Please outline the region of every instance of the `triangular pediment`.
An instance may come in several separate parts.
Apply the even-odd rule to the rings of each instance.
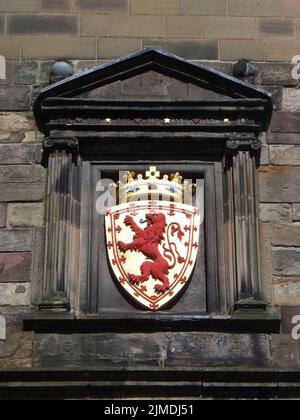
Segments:
[[[210,89],[171,77],[153,70],[149,70],[144,73],[131,77],[122,81],[119,80],[109,84],[91,89],[84,90],[74,96],[77,98],[92,99],[99,100],[104,99],[135,100],[142,100],[146,98],[149,100],[164,100],[168,101],[185,100],[215,100],[228,99],[232,98],[229,94],[221,93],[212,88]]]
[[[259,98],[271,101],[271,94],[264,90],[223,73],[219,71],[201,64],[188,61],[175,55],[164,51],[157,47],[146,47],[144,50],[104,64],[78,74],[67,79],[47,87],[41,92],[36,101],[35,107],[38,108],[41,101],[48,97],[80,97],[86,92],[90,92],[89,96],[94,96],[91,92],[105,86],[112,86],[119,81],[129,80],[133,80],[149,72],[153,72],[169,79],[175,79],[185,84],[189,84],[197,86],[208,92],[211,91],[230,98]],[[154,89],[160,89],[159,84]],[[143,81],[147,80],[144,76]]]
[[[258,106],[262,106],[268,115],[272,110],[272,96],[269,92],[201,64],[191,62],[164,51],[156,47],[147,47],[143,50],[101,65],[80,73],[43,89],[37,98],[34,105],[34,112],[38,126],[42,131],[45,122],[46,110],[52,109],[55,104],[57,114],[61,100],[61,108],[68,106],[69,110],[79,106],[92,108],[96,106],[103,106],[102,101],[165,101],[169,103],[177,101],[202,101],[202,106],[215,106],[227,100],[236,101],[258,101]],[[235,105],[230,102],[229,107]]]

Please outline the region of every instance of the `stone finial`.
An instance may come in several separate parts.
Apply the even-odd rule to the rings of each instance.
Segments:
[[[255,77],[257,73],[256,69],[249,61],[245,59],[241,59],[234,65],[233,70],[233,76],[239,78],[246,78]]]
[[[75,74],[75,71],[73,67],[69,62],[65,61],[58,61],[52,65],[50,73],[50,80],[51,84],[61,81]]]

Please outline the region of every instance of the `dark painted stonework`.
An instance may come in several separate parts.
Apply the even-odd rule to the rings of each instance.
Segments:
[[[19,283],[26,282],[30,282],[31,276],[31,269],[32,259],[31,254],[27,253],[0,253],[0,283],[6,282],[8,283],[12,282]]]
[[[238,366],[243,367],[270,367],[270,338],[265,335],[247,335],[211,333],[156,333],[154,334],[138,334],[132,335],[128,334],[68,335],[40,335],[36,337],[35,367],[62,367],[66,368],[101,367],[144,367],[148,366],[175,367],[233,367]]]
[[[247,299],[255,302],[250,309],[261,309],[259,280],[256,195],[255,173],[262,144],[258,137],[268,127],[272,112],[272,95],[268,92],[208,67],[190,62],[156,47],[146,47],[144,50],[96,67],[43,89],[34,102],[34,113],[39,129],[45,134],[43,163],[48,169],[47,256],[43,291],[44,297],[39,308],[46,309],[58,307],[74,308],[80,293],[80,317],[88,314],[100,319],[132,317],[138,324],[140,315],[152,322],[156,318],[127,302],[114,285],[106,260],[106,246],[102,220],[94,211],[96,184],[99,179],[108,176],[116,178],[118,170],[135,170],[139,173],[147,170],[149,160],[155,161],[163,173],[170,173],[180,170],[186,178],[204,179],[205,189],[205,247],[199,253],[199,264],[206,269],[196,269],[193,275],[192,285],[179,302],[164,313],[167,322],[209,314],[229,314],[236,301],[242,301],[248,311]],[[107,86],[112,87],[113,99],[103,99],[101,92]],[[255,314],[269,319],[267,311]],[[74,285],[79,283],[81,289],[76,293]],[[134,168],[134,161],[139,161],[140,165]],[[168,116],[170,124],[164,123]],[[67,212],[74,208],[72,215]]]

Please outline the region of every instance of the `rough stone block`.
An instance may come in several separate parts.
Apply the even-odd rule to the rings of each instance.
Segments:
[[[23,253],[0,253],[0,283],[29,283],[31,280],[31,273],[32,257],[31,253],[21,252]]]
[[[259,223],[259,233],[260,257],[261,261],[260,266],[261,275],[262,291],[262,296],[263,300],[269,304],[273,304],[273,295],[274,291],[272,273],[272,255],[271,250],[270,231],[270,227],[269,223]]]
[[[293,221],[295,222],[299,222],[300,220],[300,204],[293,204],[292,208],[293,210]]]
[[[292,222],[292,209],[290,204],[260,204],[260,217],[259,217],[262,222],[270,222],[274,223],[281,222]]]
[[[202,17],[194,16],[166,16],[166,38],[192,39],[194,38],[198,39],[203,37],[203,26]]]
[[[40,132],[34,131],[29,131],[25,133],[25,136],[21,143],[25,143],[29,144],[33,143],[39,143],[41,144],[43,137],[43,136]],[[41,160],[42,154],[41,150],[37,150],[36,154],[35,155],[35,161],[40,162]]]
[[[274,277],[274,295],[275,305],[299,305],[300,299],[300,277]],[[298,270],[298,274],[300,274],[299,272]]]
[[[295,325],[296,324],[292,323],[294,317],[296,316],[300,316],[300,307],[299,305],[297,306],[282,306],[281,308],[282,328],[282,333],[285,334],[291,334],[293,329]],[[298,280],[300,283],[300,278]]]
[[[128,12],[128,0],[108,0],[110,1],[104,0],[75,0],[75,9],[79,11],[87,12],[91,12],[108,13],[108,14],[115,13],[124,13]]]
[[[281,144],[296,145],[300,145],[300,133],[280,133],[275,132],[271,133],[268,133],[267,138],[267,143],[270,144]]]
[[[300,168],[289,166],[283,166],[281,167],[264,167],[259,170],[259,181],[260,201],[264,203],[295,203],[299,202],[300,190]]]
[[[237,60],[241,58],[241,57],[245,57],[250,60],[264,60],[265,54],[263,40],[220,40],[220,60]]]
[[[0,183],[0,194],[1,200],[9,202],[34,202],[43,201],[45,192],[45,187],[44,183],[32,183],[28,184],[20,183]]]
[[[15,72],[14,83],[18,85],[18,84],[23,85],[33,85],[37,83],[38,65],[38,63],[34,61],[32,62],[25,61],[27,62],[20,61],[15,64]]]
[[[40,183],[44,182],[44,179],[46,170],[42,167],[38,165],[13,165],[9,166],[0,166],[0,183],[22,183],[26,184],[35,183]]]
[[[9,339],[9,336],[14,333],[22,331],[24,318],[32,316],[35,311],[34,309],[27,306],[13,306],[15,307],[8,306],[5,306],[1,307],[1,315],[5,316],[8,336],[7,338]]]
[[[98,57],[102,59],[114,59],[128,54],[132,52],[139,51],[141,48],[142,44],[140,39],[130,38],[103,38],[98,41]]]
[[[164,37],[164,16],[153,16],[145,15],[147,16],[133,15],[114,15],[110,16],[109,31],[110,36],[115,37],[145,37],[149,38],[154,37]]]
[[[30,109],[30,87],[24,86],[6,86],[4,87],[0,87],[0,111],[25,111]]]
[[[279,224],[275,225],[272,225],[271,230],[271,239],[272,245],[278,246],[282,246],[299,247],[300,245],[300,227],[299,225],[291,224]]]
[[[0,343],[0,369],[22,369],[31,368],[32,366],[33,347],[34,341],[33,333],[29,333],[17,332],[9,332],[6,340]],[[3,308],[0,310],[3,311]]]
[[[298,112],[300,111],[300,90],[298,89],[285,89],[287,88],[283,89],[283,94],[282,109],[283,111]]]
[[[282,0],[229,0],[229,11],[230,15],[235,16],[281,16],[282,6]]]
[[[280,86],[268,86],[270,85],[265,86],[261,85],[261,87],[272,94],[273,100],[273,110],[276,111],[281,111],[282,107],[282,87]],[[259,83],[260,82],[256,83],[259,84]]]
[[[254,39],[256,33],[255,22],[255,18],[237,17],[204,17],[204,38],[211,39]]]
[[[11,165],[26,164],[30,164],[35,163],[36,159],[36,154],[39,149],[41,149],[41,145],[21,144],[0,144],[0,165]]]
[[[96,59],[96,38],[84,37],[64,37],[63,39],[60,37],[27,37],[23,39],[23,59],[40,59],[51,60],[68,59],[72,60],[79,59]]]
[[[259,83],[263,85],[270,85],[291,86],[296,86],[298,82],[292,77],[292,73],[293,65],[290,63],[255,63],[255,66],[258,70],[259,79]]]
[[[81,36],[107,36],[108,34],[108,17],[105,15],[99,15],[85,14],[81,16],[80,23],[80,28]]]
[[[42,300],[42,288],[39,286],[42,284],[44,276],[44,268],[45,242],[46,228],[44,227],[42,228],[35,228],[33,232],[33,239],[32,262],[32,281],[31,279],[32,287],[32,303],[35,305],[39,305]]]
[[[294,145],[284,145],[280,146],[271,146],[269,147],[270,155],[270,160],[271,164],[276,165],[293,165],[298,166],[300,163],[300,146]]]
[[[272,335],[272,351],[274,367],[281,368],[279,369],[297,368],[300,362],[299,357],[299,353],[297,343],[290,335],[286,335],[280,334],[282,335]]]
[[[246,335],[213,333],[180,333],[170,335],[169,340],[169,345],[167,351],[166,366],[203,367],[229,367],[246,366],[265,367],[269,365],[270,361],[270,340],[268,336],[262,335]]]
[[[14,283],[0,283],[0,306],[26,306],[30,305],[30,283],[22,283],[22,287]]]
[[[35,365],[39,367],[58,367],[60,366],[73,368],[77,366],[86,367],[106,367],[111,365],[120,367],[135,366],[161,366],[166,342],[165,334],[101,334],[93,335],[87,334],[83,335],[79,334],[75,335],[36,335]]]
[[[266,145],[262,145],[261,152],[260,161],[260,165],[268,165],[270,164],[269,151],[269,147]]]
[[[23,113],[17,112],[19,113],[0,112],[0,142],[4,142],[8,143],[10,139],[15,142],[17,138],[16,135],[19,135],[19,141],[23,140],[25,136],[25,132],[29,131],[34,130],[35,126],[33,119],[32,113]]]
[[[70,12],[72,9],[72,5],[73,1],[71,0],[41,0],[41,11],[44,12],[59,12],[57,13],[66,12]]]
[[[0,252],[27,252],[32,250],[32,230],[28,229],[0,229]]]
[[[218,51],[218,41],[214,41],[178,40],[171,40],[163,41],[156,38],[152,39],[143,40],[143,45],[157,45],[170,52],[180,56],[187,59],[198,60],[217,60],[219,52]]]
[[[294,25],[294,21],[291,19],[269,19],[265,18],[263,19],[258,19],[257,21],[258,37],[265,38],[293,38],[295,29]]]
[[[7,204],[5,203],[0,203],[0,228],[6,227],[7,211]]]
[[[44,223],[44,203],[24,203],[20,204],[8,204],[7,220],[10,227],[42,227]]]
[[[72,15],[55,15],[26,14],[22,15],[9,15],[7,23],[7,34],[12,35],[74,35],[78,33],[79,25],[79,20],[78,16]]]
[[[1,55],[3,55],[8,60],[19,60],[21,56],[21,52],[22,40],[19,38],[7,38],[2,37],[4,38],[0,38],[0,47]]]
[[[300,248],[274,247],[272,252],[273,266],[273,272],[274,276],[282,277],[283,276],[300,276]],[[298,297],[298,304],[299,302],[299,295]],[[299,285],[295,286],[299,288]]]
[[[130,0],[130,11],[132,14],[151,15],[174,15],[178,14],[178,0],[165,0],[161,1],[155,0]]]
[[[275,132],[292,133],[300,133],[300,112],[277,112],[272,115],[274,116],[273,117],[271,123],[271,131]]]
[[[299,55],[300,47],[300,41],[292,39],[274,39],[270,40],[266,40],[266,61],[281,61],[290,62],[295,55]]]
[[[202,16],[206,15],[210,16],[223,16],[227,15],[227,0],[200,0],[202,1],[196,0],[179,0],[179,10],[181,15],[197,15]]]

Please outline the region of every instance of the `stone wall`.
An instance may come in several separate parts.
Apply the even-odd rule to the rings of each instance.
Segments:
[[[189,59],[232,60],[244,57],[254,60],[265,61],[290,61],[294,55],[298,55],[300,50],[299,31],[300,7],[298,0],[108,0],[1,0],[0,5],[0,53],[8,59],[106,59],[115,58],[150,44],[160,45],[170,51]]]

